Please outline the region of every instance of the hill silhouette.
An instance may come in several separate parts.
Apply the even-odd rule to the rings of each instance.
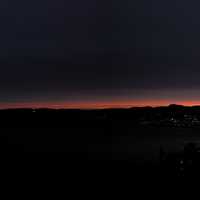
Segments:
[[[127,109],[122,109],[122,108],[84,110],[76,109],[49,109],[45,108],[37,109],[8,109],[0,110],[0,130],[2,149],[5,149],[13,151],[18,146],[20,151],[27,151],[68,152],[75,153],[78,155],[82,155],[86,158],[90,157],[93,158],[112,159],[112,152],[113,138],[120,136],[136,136],[146,138],[147,135],[154,135],[157,133],[150,133],[150,129],[156,129],[160,128],[171,129],[177,128],[188,129],[200,129],[200,106],[192,106],[190,107],[172,104],[168,106],[156,107],[134,107]],[[170,130],[167,134],[171,135]]]

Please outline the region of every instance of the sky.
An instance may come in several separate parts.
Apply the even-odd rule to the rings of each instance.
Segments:
[[[192,104],[200,104],[200,55],[200,16],[199,9],[200,5],[199,1],[171,0],[166,1],[154,0],[128,0],[124,1],[116,0],[75,0],[71,1],[61,0],[36,0],[32,1],[20,0],[1,0],[0,5],[0,103],[0,108],[11,107],[82,107],[122,107],[150,105],[166,105],[172,103],[191,105]]]

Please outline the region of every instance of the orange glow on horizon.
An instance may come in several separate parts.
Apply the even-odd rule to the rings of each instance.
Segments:
[[[137,101],[131,100],[129,101],[112,101],[92,102],[41,102],[21,103],[0,103],[0,109],[15,108],[43,108],[64,109],[89,109],[118,108],[140,107],[145,106],[150,106],[154,107],[159,106],[166,106],[170,104],[176,104],[183,105],[187,106],[200,105],[200,100],[187,101],[183,101],[177,100],[178,101],[170,100],[145,100]]]

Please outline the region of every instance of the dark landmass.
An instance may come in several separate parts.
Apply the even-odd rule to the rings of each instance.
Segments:
[[[187,158],[187,162],[185,160],[184,148],[189,144],[197,144],[200,139],[200,106],[187,107],[176,105],[172,105],[165,107],[147,107],[124,109],[79,110],[77,109],[66,110],[40,109],[9,109],[0,111],[0,148],[1,152],[15,154],[21,152],[65,152],[66,157],[66,161],[73,160],[106,160],[127,161],[133,164],[135,168],[139,168],[146,167],[144,171],[148,173],[150,169],[156,172],[165,170],[165,174],[168,169],[171,169],[170,173],[173,174],[172,171],[181,176],[183,169],[183,163],[197,163],[198,148],[193,146],[195,154],[195,159]]]

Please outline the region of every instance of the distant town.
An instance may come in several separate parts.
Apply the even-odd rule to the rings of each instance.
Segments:
[[[0,117],[5,121],[7,115],[9,122],[13,120],[16,121],[22,118],[26,120],[30,119],[36,121],[42,119],[43,121],[51,120],[55,122],[55,123],[59,123],[59,119],[71,121],[71,120],[92,121],[106,122],[115,121],[125,121],[134,125],[141,126],[153,126],[176,127],[181,127],[185,128],[190,127],[200,127],[200,106],[185,106],[173,104],[168,106],[156,107],[134,107],[130,108],[94,109],[87,109],[83,110],[79,109],[49,109],[45,108],[37,109],[8,109],[0,110]],[[44,115],[47,118],[44,120]]]
[[[170,105],[167,107],[147,108],[146,107],[147,112],[142,114],[144,116],[140,116],[138,120],[139,120],[139,124],[144,125],[166,126],[169,127],[200,127],[200,106],[187,107],[179,105]]]

